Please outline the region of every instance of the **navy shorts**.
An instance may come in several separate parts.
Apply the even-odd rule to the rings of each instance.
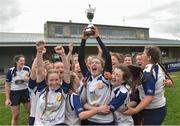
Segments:
[[[166,116],[166,106],[163,107],[154,109],[145,109],[141,111],[141,112],[136,115],[137,116],[139,117],[137,118],[141,120],[141,123],[137,125],[161,125],[164,120]]]
[[[29,117],[29,126],[33,126],[35,121],[35,117]]]
[[[13,91],[11,89],[10,94],[10,99],[12,103],[11,106],[16,106],[21,104],[19,103],[26,103],[30,102],[29,92],[28,89],[23,89],[25,90],[21,90]]]

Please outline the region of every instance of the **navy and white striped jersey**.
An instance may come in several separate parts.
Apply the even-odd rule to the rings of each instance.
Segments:
[[[134,125],[134,124],[133,120],[131,116],[129,116],[122,114],[122,111],[128,108],[127,107],[126,105],[130,102],[130,87],[127,85],[123,86],[125,85],[120,85],[116,87],[112,90],[111,99],[111,100],[109,104],[110,108],[111,111],[114,112],[115,122],[116,125],[121,126],[130,126]]]
[[[91,75],[91,77],[87,83],[86,89],[87,95],[87,103],[93,106],[98,106],[102,105],[107,104],[110,102],[111,92],[111,87],[110,82],[103,77],[101,73],[100,75],[95,78],[94,79]],[[88,119],[89,120],[94,122],[105,123],[109,123],[113,121],[113,117],[112,113],[111,113],[104,115],[100,114],[96,114],[96,115]]]
[[[91,74],[85,62],[85,48],[86,40],[84,39],[81,40],[81,43],[78,57],[78,61],[84,78],[87,84],[86,83],[86,88],[82,88],[87,90],[84,91],[83,89],[82,91],[86,92],[87,99],[87,103],[93,106],[97,106],[107,104],[109,103],[111,94],[111,86],[109,81],[105,79],[106,78],[102,75],[105,71],[106,72],[112,73],[112,65],[110,53],[108,49],[101,40],[100,37],[96,37],[96,39],[102,50],[104,59],[105,61],[104,68],[102,72],[103,73],[99,75],[98,76],[94,78]],[[113,117],[112,113],[108,113],[110,114],[97,114],[88,119],[90,121],[100,123],[109,123],[113,122]]]
[[[61,87],[55,90],[53,90],[47,87],[43,89],[41,88],[38,89],[41,93],[38,100],[37,104],[36,113],[35,121],[35,125],[43,125],[47,126],[59,124],[64,123],[65,117],[65,108],[66,100],[67,93],[69,89],[69,84],[68,84],[63,81]],[[38,84],[38,85],[43,83],[46,84],[46,83],[47,82],[43,81],[39,83]],[[49,90],[48,93],[49,94],[46,94],[47,90]],[[47,104],[46,101],[46,96],[47,98]]]
[[[28,87],[28,81],[26,81],[23,79],[27,76],[29,76],[30,71],[30,67],[26,66],[25,66],[20,70],[17,69],[16,74],[16,76],[13,76],[13,69],[14,71],[15,67],[10,68],[7,73],[6,76],[6,82],[9,82],[11,85],[11,89],[9,90],[20,90],[27,89]]]
[[[29,82],[29,88],[30,102],[30,117],[35,117],[36,112],[36,108],[38,96],[37,93],[38,95],[37,88],[36,80],[32,80],[30,77]]]
[[[166,99],[164,95],[164,82],[163,82],[165,78],[165,74],[161,67],[157,64],[155,65],[153,71],[152,69],[152,73],[151,74],[151,69],[153,66],[153,64],[147,64],[143,72],[144,73],[145,81],[141,84],[143,85],[139,85],[138,88],[141,101],[146,95],[150,95],[154,96],[154,99],[152,101],[145,109],[150,109],[159,108],[165,106],[166,102]]]
[[[68,94],[66,100],[66,104],[65,119],[65,124],[70,125],[80,125],[80,120],[78,116],[80,112],[81,114],[82,110],[83,112],[84,110],[81,104],[80,100],[80,96],[75,93],[70,93],[72,94]]]
[[[87,104],[87,96],[85,84],[84,85],[83,79],[81,79],[80,84],[80,86],[78,88],[78,94],[80,97],[80,99],[83,106],[86,102]]]

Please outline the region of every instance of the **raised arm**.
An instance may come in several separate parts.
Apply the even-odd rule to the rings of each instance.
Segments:
[[[97,28],[98,27],[94,27],[95,36],[94,34],[95,37],[98,42],[98,43],[100,46],[103,53],[103,56],[105,60],[105,64],[104,69],[105,72],[109,72],[112,73],[112,64],[111,57],[110,53],[108,49],[101,40],[99,36],[99,32]]]
[[[88,77],[90,74],[89,70],[88,69],[85,62],[85,47],[86,41],[88,37],[88,36],[84,34],[84,30],[83,33],[80,47],[78,56],[78,60],[80,67],[82,73],[84,77]]]
[[[45,81],[45,72],[43,60],[43,53],[46,49],[45,48],[45,42],[43,41],[38,41],[36,44],[36,48],[37,52],[36,57],[37,67],[37,71],[36,75],[37,79],[36,82],[38,83],[43,81],[44,79]]]
[[[64,49],[62,46],[57,46],[54,48],[56,53],[60,55],[61,58],[64,65],[64,74],[63,78],[64,82],[66,82],[68,85],[70,82],[70,65],[65,54]]]
[[[30,77],[32,80],[36,80],[36,75],[37,65],[36,58],[35,58],[32,64],[31,69]]]
[[[72,61],[72,59],[73,55],[72,57],[73,47],[73,43],[71,43],[73,42],[69,43],[68,47],[69,51],[67,55],[67,58],[70,64]]]
[[[28,86],[30,89],[34,89],[36,86],[36,73],[37,67],[36,63],[37,65],[36,61],[36,57],[33,62],[31,67],[31,71],[29,81]]]
[[[101,48],[98,44],[97,48],[98,50],[98,57],[102,58],[102,53],[103,53]]]

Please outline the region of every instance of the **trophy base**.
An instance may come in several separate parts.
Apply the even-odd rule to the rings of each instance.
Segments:
[[[85,30],[84,34],[90,36],[92,36],[96,33],[91,29],[94,29],[94,27],[95,26],[91,25],[92,26],[88,25]]]

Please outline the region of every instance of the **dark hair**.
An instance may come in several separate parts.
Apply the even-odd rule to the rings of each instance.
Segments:
[[[163,70],[166,76],[165,75],[166,79],[170,79],[172,82],[173,83],[174,83],[173,80],[165,68],[160,62],[159,64],[160,66]]]
[[[160,56],[161,58],[160,54],[160,50],[159,47],[155,46],[146,46],[144,49],[144,50],[148,56],[151,56],[151,62],[154,64],[158,63],[159,61],[160,63]]]
[[[124,58],[127,57],[131,57],[132,59],[132,55],[130,54],[126,54],[125,53]]]
[[[132,58],[131,59],[131,63],[133,64],[133,56],[130,54],[125,54],[124,57],[124,61],[122,62],[125,62],[125,58],[128,57]]]
[[[132,78],[131,82],[131,86],[130,84],[132,90],[132,94],[136,92],[135,91],[138,84],[139,86],[141,84],[143,79],[144,79],[143,76],[143,71],[140,67],[133,65],[129,65],[126,67],[128,67],[131,73],[132,76],[131,80]]]
[[[14,55],[13,61],[14,67],[15,67],[12,72],[12,75],[15,76],[16,76],[17,66],[16,62],[22,57],[25,58],[25,56],[23,55],[16,55],[15,57]]]
[[[76,73],[72,71],[70,71],[70,90],[73,92],[77,93],[75,89],[73,87],[73,83],[75,79],[76,75]]]
[[[121,70],[122,70],[123,74],[123,78],[124,82],[123,85],[127,84],[130,85],[131,85],[131,80],[130,82],[131,76],[131,74],[129,68],[125,65],[119,65],[118,67],[114,67]]]
[[[166,76],[166,78],[170,79],[173,83],[173,81],[172,78],[170,76],[167,71],[164,67],[160,62],[161,52],[159,47],[155,46],[146,46],[144,50],[145,50],[146,54],[149,56],[151,56],[151,60],[153,64],[154,64],[158,63],[160,67],[161,67],[164,72]],[[151,73],[152,75],[152,71],[156,65],[153,65],[152,69],[151,67]]]
[[[142,56],[144,54],[141,52],[139,52],[135,54],[134,57],[135,58],[138,56]]]

